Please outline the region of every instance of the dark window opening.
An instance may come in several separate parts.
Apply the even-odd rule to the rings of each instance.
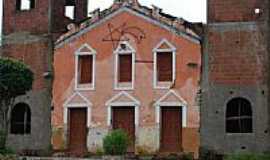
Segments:
[[[78,72],[79,74],[79,83],[82,84],[87,84],[92,83],[93,64],[93,56],[91,55],[83,55],[79,56],[79,68],[78,66],[79,72]]]
[[[75,4],[75,0],[66,0],[65,2],[65,6],[75,6],[76,2]]]
[[[35,5],[36,1],[34,0],[16,0],[16,10],[22,11],[34,9],[36,4]]]
[[[132,80],[132,54],[128,54],[126,55],[119,55],[119,66],[118,64],[119,69],[119,73],[118,78],[119,82],[131,82]]]
[[[24,103],[20,103],[16,105],[15,105],[12,111],[11,116],[11,126],[10,130],[11,134],[30,134],[31,130],[31,113],[30,109],[28,105]]]
[[[158,81],[162,82],[166,82],[170,81],[171,82],[173,78],[173,68],[172,63],[173,65],[172,53],[170,52],[158,52],[157,55],[157,77]]]
[[[252,133],[253,128],[252,127],[252,109],[251,105],[249,101],[243,98],[235,98],[230,101],[229,101],[227,105],[226,116],[226,132],[229,133]]]

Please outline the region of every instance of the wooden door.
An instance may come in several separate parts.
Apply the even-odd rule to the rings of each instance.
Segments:
[[[81,108],[77,109],[69,109],[69,151],[74,154],[82,154],[86,152],[87,150],[86,146],[87,132],[87,126],[86,128],[87,120],[87,109],[85,108]]]
[[[130,145],[128,148],[128,152],[134,152],[135,144],[135,111],[134,107],[114,107],[113,110],[112,121],[113,119],[113,129],[121,129],[127,133],[130,139]]]
[[[161,107],[161,138],[160,151],[163,152],[175,153],[183,151],[182,150],[182,112],[181,108],[177,107]]]

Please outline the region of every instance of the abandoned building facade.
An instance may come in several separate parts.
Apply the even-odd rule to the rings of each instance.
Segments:
[[[269,0],[208,0],[207,7],[208,24],[204,28],[204,34],[200,32],[201,26],[167,14],[155,5],[151,8],[140,5],[137,0],[114,0],[114,4],[102,12],[98,9],[92,12],[91,18],[87,17],[87,0],[27,0],[27,6],[21,4],[26,0],[4,0],[3,7],[2,33],[3,37],[0,56],[10,57],[18,59],[29,65],[34,73],[34,82],[32,91],[16,99],[16,105],[12,112],[12,119],[8,141],[8,146],[18,150],[38,150],[45,151],[50,149],[52,143],[54,149],[81,152],[89,151],[94,152],[102,148],[102,140],[107,133],[114,129],[122,129],[126,131],[132,140],[128,152],[146,151],[150,153],[160,152],[191,152],[198,156],[199,146],[202,154],[208,151],[214,151],[221,154],[243,151],[250,152],[264,152],[270,150],[269,109],[269,55]],[[71,20],[65,16],[65,9],[68,5],[74,7],[74,16]]]
[[[12,110],[10,132],[8,139],[8,146],[19,151],[24,150],[33,150],[42,152],[50,149],[51,143],[50,141],[51,137],[51,107],[52,67],[52,58],[54,47],[54,38],[66,31],[66,25],[73,22],[64,16],[65,6],[70,5],[63,0],[52,1],[50,0],[27,0],[27,4],[25,0],[3,0],[2,37],[2,43],[0,56],[15,58],[29,65],[34,74],[33,89],[25,95],[17,98],[14,109]],[[78,21],[87,17],[87,1],[85,0],[85,3],[71,4],[76,5],[77,9],[75,9],[75,20]]]
[[[199,137],[198,131],[199,125],[199,108],[195,100],[199,89],[201,61],[201,52],[200,37],[192,28],[185,25],[186,21],[165,14],[157,6],[152,9],[140,5],[137,1],[117,1],[108,9],[102,12],[95,10],[92,17],[84,21],[78,26],[70,25],[70,31],[60,37],[56,43],[54,58],[54,67],[53,100],[54,110],[52,114],[52,125],[53,129],[52,140],[55,149],[69,149],[80,152],[87,150],[94,152],[102,147],[102,140],[109,131],[115,129],[122,129],[127,132],[131,140],[128,151],[132,152],[142,150],[151,153],[160,151],[169,152],[189,152],[198,153]]]
[[[208,0],[208,23],[205,28],[204,39],[202,86],[201,122],[200,133],[201,149],[202,153],[206,151],[214,151],[220,154],[226,154],[234,152],[250,152],[259,153],[269,151],[269,101],[269,79],[269,59],[268,51],[269,37],[269,0],[251,0],[245,1],[237,0]]]

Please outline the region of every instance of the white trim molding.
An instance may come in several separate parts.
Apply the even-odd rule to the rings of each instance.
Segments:
[[[122,41],[124,42],[120,42],[118,46],[114,52],[114,87],[115,90],[134,90],[135,76],[135,66],[136,54],[136,50],[126,41]],[[122,83],[118,82],[119,64],[119,55],[128,55],[131,54],[132,56],[132,81],[130,82],[126,82]],[[125,45],[125,48],[123,49],[122,45]]]
[[[64,109],[63,118],[64,124],[68,124],[68,118],[69,114],[68,113],[70,108],[86,108],[87,110],[87,127],[89,128],[91,124],[91,107],[93,106],[91,102],[79,92],[75,92],[74,94],[67,99],[63,105]],[[78,97],[82,100],[79,102],[73,103],[72,100],[77,97]]]
[[[139,124],[139,109],[140,105],[141,105],[139,101],[128,93],[124,91],[121,91],[121,92],[112,97],[111,99],[107,101],[105,105],[106,105],[107,109],[107,125],[110,126],[112,125],[112,107],[135,107],[135,126],[138,126]],[[116,100],[121,97],[124,97],[128,100],[123,101],[119,100]]]
[[[176,91],[172,90],[170,90],[158,100],[154,103],[156,115],[156,123],[160,124],[161,111],[161,107],[171,107],[169,106],[176,107],[181,107],[182,109],[182,126],[183,128],[187,127],[187,103]],[[177,100],[173,101],[166,101],[166,97],[167,98],[171,96],[173,96],[177,98]]]
[[[95,84],[96,66],[96,54],[97,52],[90,46],[86,43],[79,48],[79,49],[75,51],[75,89],[76,91],[93,90],[95,89]],[[83,56],[84,55],[92,55],[92,61],[93,59],[92,66],[92,83],[88,84],[82,84],[84,85],[79,84],[78,80],[79,76],[78,69],[79,71],[79,56]],[[87,50],[88,51],[83,51],[83,49]]]
[[[152,51],[153,53],[154,60],[153,67],[154,68],[153,75],[153,88],[156,89],[170,89],[173,84],[175,83],[176,77],[176,50],[177,50],[175,46],[166,39],[165,38],[161,40]],[[160,85],[158,81],[157,74],[157,54],[161,52],[171,52],[172,54],[172,81],[170,82],[159,82],[165,84]],[[170,48],[160,48],[163,44],[167,45]]]

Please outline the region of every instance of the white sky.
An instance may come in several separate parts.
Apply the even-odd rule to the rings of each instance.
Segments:
[[[139,0],[140,3],[149,7],[151,7],[152,4],[159,7],[163,9],[164,12],[170,14],[174,16],[181,17],[189,21],[194,22],[206,22],[206,0]],[[99,8],[102,10],[109,7],[113,2],[113,0],[89,0],[89,11],[93,11],[94,9]]]
[[[181,17],[191,22],[202,22],[206,23],[206,0],[139,0],[140,3],[149,7],[151,7],[152,4],[159,7],[163,9],[164,12],[170,14],[174,16]],[[88,0],[89,2],[89,6],[88,8],[89,12],[94,10],[95,9],[99,8],[102,10],[109,7],[113,2],[113,0]],[[0,35],[2,35],[2,25],[3,5],[3,0],[0,0]],[[23,5],[21,9],[28,9],[29,7],[29,0],[23,0]],[[72,8],[67,8],[68,14],[72,13]],[[0,38],[0,46],[1,44],[1,36]],[[67,15],[72,17],[74,15]]]

